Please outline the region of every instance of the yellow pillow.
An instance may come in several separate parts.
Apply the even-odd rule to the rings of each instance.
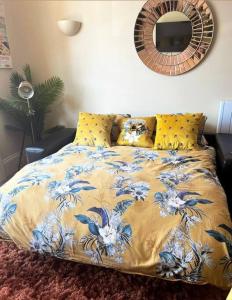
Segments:
[[[197,140],[198,136],[199,128],[203,116],[200,112],[195,114],[172,114],[168,115],[162,114],[156,114],[157,126],[156,135],[155,140],[154,149],[164,150],[173,149],[189,149],[189,150],[198,148]]]
[[[112,125],[115,117],[114,115],[108,115],[96,114],[80,112],[79,115],[79,120],[78,120],[76,136],[74,142],[75,144],[79,145],[96,146],[109,147],[111,146],[111,142],[110,137]]]
[[[143,147],[153,147],[152,135],[154,130],[155,124],[155,118],[153,117],[140,117],[136,118],[123,118],[120,122],[120,127],[121,131],[118,139],[117,142],[118,145],[125,145]]]

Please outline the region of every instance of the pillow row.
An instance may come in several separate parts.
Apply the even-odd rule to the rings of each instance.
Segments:
[[[80,112],[77,128],[77,131],[74,143],[80,145],[111,147],[111,141],[115,141],[117,145],[123,145],[152,148],[161,150],[176,149],[194,149],[201,145],[201,141],[204,129],[206,118],[202,113],[190,114],[158,114],[153,117],[143,117],[131,118],[130,115],[107,115],[86,113]],[[153,140],[153,134],[156,130],[155,143]]]

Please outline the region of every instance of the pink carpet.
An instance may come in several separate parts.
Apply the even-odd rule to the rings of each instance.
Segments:
[[[186,284],[168,282],[161,280],[139,276],[123,274],[119,272],[99,267],[84,265],[43,256],[18,249],[14,244],[10,243],[0,242],[0,300],[16,300],[39,299],[43,300],[62,299],[73,299],[82,300],[86,299],[135,300],[147,299],[164,300],[225,300],[227,293],[211,286],[194,286]]]

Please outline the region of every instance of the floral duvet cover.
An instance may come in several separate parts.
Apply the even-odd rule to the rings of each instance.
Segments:
[[[231,287],[232,279],[232,228],[225,195],[215,173],[214,158],[214,150],[210,148],[193,151],[155,151],[151,149],[117,146],[109,148],[99,148],[79,146],[69,144],[55,154],[26,166],[4,185],[0,189],[0,235],[2,239],[9,239],[24,248],[79,262],[114,268],[124,272],[140,274],[171,280],[181,280],[189,283],[198,284],[210,283],[220,287]]]

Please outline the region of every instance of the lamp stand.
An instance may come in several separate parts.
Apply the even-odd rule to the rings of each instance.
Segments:
[[[33,123],[33,118],[34,112],[31,106],[30,102],[30,98],[27,98],[28,112],[30,120],[31,141],[32,145],[35,145],[35,135]],[[30,123],[27,123],[23,131],[22,143],[21,145],[19,161],[18,166],[18,170],[20,170],[21,166],[22,158],[24,149],[26,134],[28,130],[29,124]]]
[[[31,107],[30,102],[30,98],[27,98],[27,102],[29,114],[30,119],[31,135],[32,143],[34,146],[35,142],[35,136],[34,129],[33,118],[34,112],[32,108]]]

